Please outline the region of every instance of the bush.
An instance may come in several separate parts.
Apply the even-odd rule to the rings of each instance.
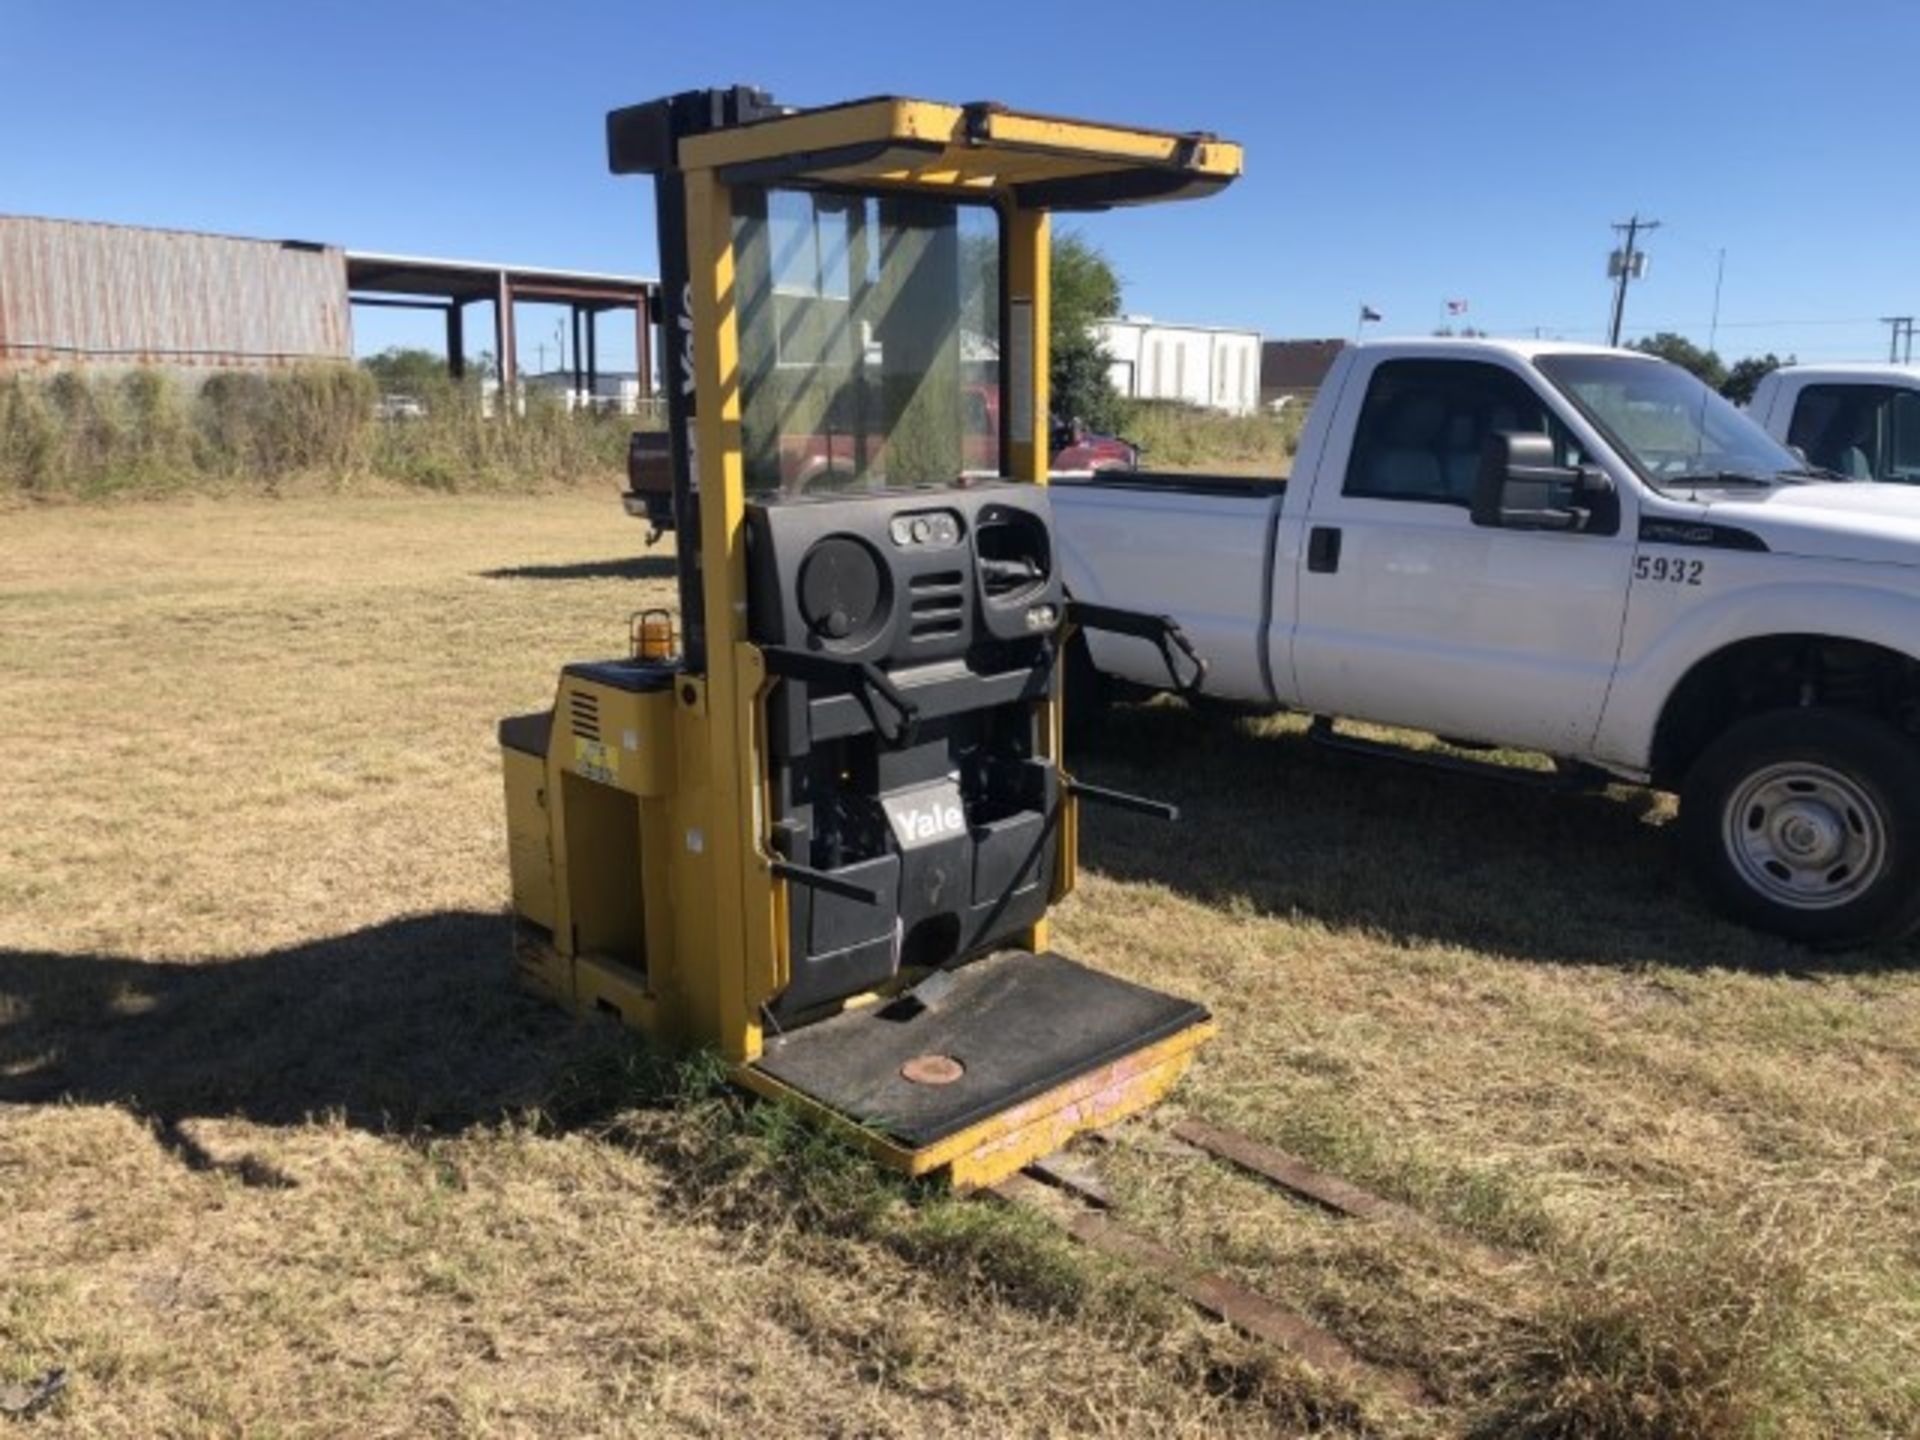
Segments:
[[[343,366],[300,369],[283,373],[237,372],[215,375],[200,389],[197,406],[205,439],[203,466],[239,481],[252,476],[271,481],[314,472],[344,475],[363,472],[376,395],[371,377]]]
[[[1143,401],[1134,403],[1123,434],[1142,449],[1141,466],[1147,469],[1201,469],[1218,466],[1249,474],[1285,475],[1298,445],[1300,428],[1308,406],[1294,404],[1278,416],[1261,413],[1230,415],[1175,402]]]
[[[197,386],[163,370],[131,370],[118,375],[78,371],[0,377],[0,496],[85,498],[183,491],[275,490],[294,484],[337,486],[368,480],[437,491],[517,490],[588,481],[610,484],[622,470],[631,417],[570,411],[551,394],[528,392],[523,417],[503,426],[484,414],[478,389],[445,381],[419,395],[425,416],[385,421],[377,414],[378,383],[364,371],[345,365],[317,365],[279,371],[217,373]]]

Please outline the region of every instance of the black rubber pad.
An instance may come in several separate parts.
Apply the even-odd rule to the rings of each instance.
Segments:
[[[900,1002],[856,1010],[770,1040],[756,1068],[795,1090],[916,1150],[1208,1018],[1198,1005],[1092,970],[1051,952],[1004,951],[951,972],[952,986],[931,1011]],[[908,1061],[928,1055],[951,1057],[965,1067],[961,1079],[946,1085],[915,1084],[900,1073]]]

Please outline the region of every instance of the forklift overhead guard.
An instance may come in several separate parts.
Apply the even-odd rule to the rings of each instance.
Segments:
[[[804,111],[778,105],[764,91],[740,87],[693,91],[611,112],[607,124],[609,167],[614,174],[663,174],[677,168],[711,167],[725,183],[868,185],[933,184],[1003,192],[1022,208],[1080,211],[1212,193],[1240,174],[1241,148],[1207,133],[1151,131],[1014,111],[993,102],[949,104],[882,95]]]

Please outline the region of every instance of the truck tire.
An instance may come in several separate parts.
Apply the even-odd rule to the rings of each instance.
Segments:
[[[1920,922],[1920,747],[1877,718],[1833,709],[1805,708],[1764,713],[1737,723],[1712,743],[1688,774],[1681,797],[1680,838],[1695,877],[1719,909],[1735,920],[1810,945],[1838,948],[1907,936]]]

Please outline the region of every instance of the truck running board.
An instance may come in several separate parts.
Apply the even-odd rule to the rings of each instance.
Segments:
[[[1557,758],[1552,772],[1534,771],[1457,755],[1418,750],[1411,747],[1344,734],[1335,730],[1332,718],[1315,715],[1307,732],[1310,742],[1339,752],[1390,760],[1434,770],[1478,777],[1528,788],[1570,793],[1603,789],[1611,778],[1599,768]]]

